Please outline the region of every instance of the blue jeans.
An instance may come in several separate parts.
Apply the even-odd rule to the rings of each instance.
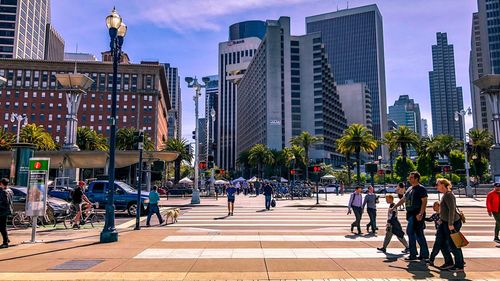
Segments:
[[[270,210],[271,200],[271,195],[265,195],[265,206],[267,210]]]
[[[407,228],[407,232],[409,243],[410,257],[413,258],[417,257],[418,252],[417,251],[416,243],[418,242],[420,249],[420,257],[425,259],[429,258],[429,251],[425,237],[424,232],[424,221],[417,221],[416,216],[412,216],[407,219],[408,221]]]
[[[372,228],[372,232],[375,232],[377,228],[376,223],[376,209],[368,208],[367,207],[367,212],[369,216],[370,220],[370,222],[366,225],[368,230],[369,226],[370,227]]]
[[[464,269],[464,259],[462,249],[456,247],[451,237],[451,232],[448,227],[448,223],[444,221],[441,225],[441,230],[442,234],[445,238],[445,242],[442,249],[443,257],[449,256],[448,261],[445,257],[445,263],[453,263],[453,260],[451,258],[450,252],[452,253],[455,259],[454,267]],[[456,231],[460,231],[462,224],[461,220],[457,220],[457,221],[453,223],[454,227]],[[445,254],[446,251],[446,255]]]
[[[150,204],[149,207],[149,212],[148,212],[146,225],[150,225],[150,220],[153,213],[157,215],[159,223],[163,223],[163,219],[162,219],[158,205],[159,204]]]

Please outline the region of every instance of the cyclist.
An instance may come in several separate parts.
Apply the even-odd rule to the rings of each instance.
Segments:
[[[72,194],[72,199],[71,203],[75,209],[76,210],[76,214],[74,220],[73,228],[75,228],[79,229],[80,227],[79,225],[81,220],[82,212],[82,207],[86,208],[85,209],[85,216],[88,216],[92,204],[83,191],[84,184],[83,182],[79,182],[78,186],[75,188]]]

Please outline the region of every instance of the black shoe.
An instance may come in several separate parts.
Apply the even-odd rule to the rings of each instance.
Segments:
[[[229,211],[227,216],[230,216],[231,214]]]
[[[448,269],[449,271],[457,273],[462,273],[464,272],[464,268],[461,268],[454,266],[452,268]]]
[[[410,250],[409,252],[409,248],[405,248],[402,252],[404,254],[409,254]]]
[[[8,244],[2,244],[1,246],[0,244],[0,249],[7,248],[9,247]]]
[[[455,266],[452,264],[444,264],[440,266],[439,265],[438,269],[443,270],[449,270],[453,268]]]
[[[410,256],[406,258],[405,257],[404,261],[417,261],[418,260],[417,257],[414,257]]]
[[[500,238],[499,237],[495,237],[493,241],[497,243],[500,243]]]
[[[362,235],[363,233],[359,230],[358,229],[357,235]]]
[[[381,248],[377,248],[377,250],[381,252],[386,253],[386,249],[382,247]]]
[[[74,224],[72,228],[75,229],[80,229],[80,226],[76,224]]]
[[[146,227],[151,227],[151,225],[149,224],[147,224]]]
[[[232,212],[229,214],[232,216],[235,214]]]
[[[160,227],[164,222],[163,220],[159,222]]]
[[[354,230],[354,225],[351,225],[351,232],[355,231]]]

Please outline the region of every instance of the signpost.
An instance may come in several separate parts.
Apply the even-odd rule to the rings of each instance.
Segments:
[[[26,215],[32,217],[32,234],[30,243],[36,243],[36,230],[38,217],[44,217],[46,213],[47,198],[50,162],[50,158],[30,158],[29,161],[27,198],[25,207]]]

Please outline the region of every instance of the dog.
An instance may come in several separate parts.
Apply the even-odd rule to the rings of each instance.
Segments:
[[[180,209],[178,208],[176,208],[174,209],[173,222],[177,222],[178,221],[177,219],[180,214]]]
[[[174,208],[176,209],[169,209],[166,213],[165,225],[166,223],[167,225],[170,217],[171,219],[172,224],[173,224],[177,222],[177,219],[180,214],[180,209],[178,208]]]

